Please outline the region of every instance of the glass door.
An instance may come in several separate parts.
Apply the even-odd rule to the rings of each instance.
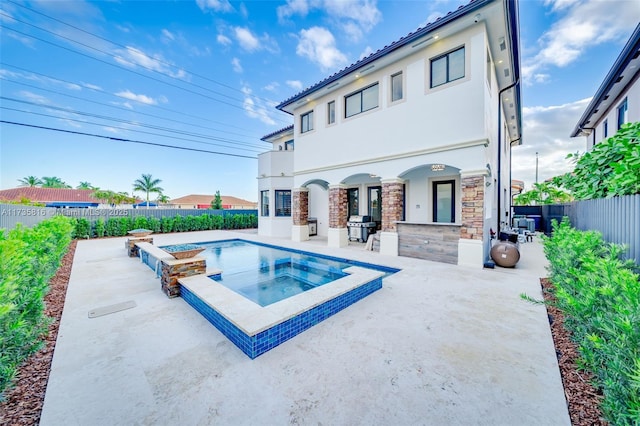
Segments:
[[[368,187],[368,203],[369,201],[368,210],[368,215],[372,216],[372,220],[376,222],[377,226],[377,229],[381,229],[381,221],[382,213],[381,215],[382,201],[382,193],[381,186],[377,186],[373,187]]]
[[[447,181],[437,181],[433,182],[433,221],[440,223],[455,223],[455,180],[449,180]]]

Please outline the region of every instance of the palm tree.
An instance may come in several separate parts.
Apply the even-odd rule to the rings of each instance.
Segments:
[[[42,180],[42,185],[40,185],[44,188],[71,188],[71,186],[67,184],[61,178],[57,177],[43,177]]]
[[[141,178],[135,180],[133,186],[133,191],[138,191],[146,193],[146,197],[147,209],[149,206],[149,193],[153,192],[161,194],[163,190],[159,185],[161,181],[160,179],[153,179],[151,174],[142,174]]]
[[[170,197],[167,196],[167,195],[160,193],[159,193],[156,199],[157,202],[162,204],[166,204],[170,201]]]
[[[91,183],[85,181],[81,181],[77,187],[76,188],[76,189],[83,190],[95,190],[98,188],[93,187],[91,184]]]
[[[27,176],[27,177],[17,180],[20,182],[20,186],[36,187],[42,185],[43,183],[41,179],[34,176]]]

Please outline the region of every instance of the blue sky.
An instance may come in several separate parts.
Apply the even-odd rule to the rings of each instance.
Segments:
[[[75,187],[83,180],[103,189],[132,192],[132,182],[146,172],[161,179],[165,194],[172,198],[194,193],[231,195],[255,201],[257,197],[257,154],[269,148],[259,137],[291,124],[291,117],[274,109],[274,105],[353,62],[467,2],[456,1],[297,0],[229,2],[225,0],[133,1],[7,1],[0,3],[0,108],[1,120],[50,128],[44,129],[0,123],[0,189],[13,188],[23,176],[56,176]],[[565,155],[585,148],[585,140],[568,136],[640,19],[640,2],[631,0],[523,0],[520,4],[523,92],[524,144],[513,151],[513,178],[531,184],[535,178],[535,153],[539,151],[539,180],[570,170]],[[172,149],[151,144],[180,146],[188,149]]]

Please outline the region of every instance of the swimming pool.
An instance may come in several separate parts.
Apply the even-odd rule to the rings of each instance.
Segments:
[[[198,275],[179,279],[181,297],[252,359],[290,339],[296,335],[382,288],[382,278],[399,271],[398,269],[362,262],[322,255],[265,244],[236,239],[195,244],[207,248],[200,255],[206,259],[207,270],[218,270],[213,274]],[[146,263],[153,269],[154,261],[141,254]]]

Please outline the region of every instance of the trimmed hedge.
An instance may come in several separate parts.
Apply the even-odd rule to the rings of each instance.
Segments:
[[[84,218],[71,218],[74,227],[73,238],[86,238],[118,236],[126,236],[130,230],[143,228],[151,230],[155,233],[183,232],[207,230],[240,229],[257,228],[259,219],[253,214],[238,214],[214,215],[204,214],[197,216],[190,215],[184,216],[164,217],[160,219],[153,217],[148,218],[144,216],[111,218],[106,221],[99,219],[92,223]]]
[[[554,220],[552,237],[544,238],[544,252],[550,263],[549,271],[558,305],[565,315],[565,326],[572,333],[572,338],[579,348],[580,358],[578,367],[593,372],[596,387],[601,390],[604,396],[601,406],[604,416],[612,425],[640,425],[640,283],[637,271],[638,266],[634,262],[621,260],[620,255],[625,251],[622,246],[604,242],[600,233],[593,231],[580,231],[572,228],[565,217],[560,225]]]
[[[47,332],[50,319],[44,315],[45,304],[43,299],[49,290],[49,282],[59,267],[62,258],[66,252],[71,241],[73,226],[71,219],[60,216],[46,220],[31,228],[26,228],[19,224],[16,228],[9,232],[0,229],[0,401],[4,391],[14,379],[17,367],[29,356],[42,346],[44,336]]]

